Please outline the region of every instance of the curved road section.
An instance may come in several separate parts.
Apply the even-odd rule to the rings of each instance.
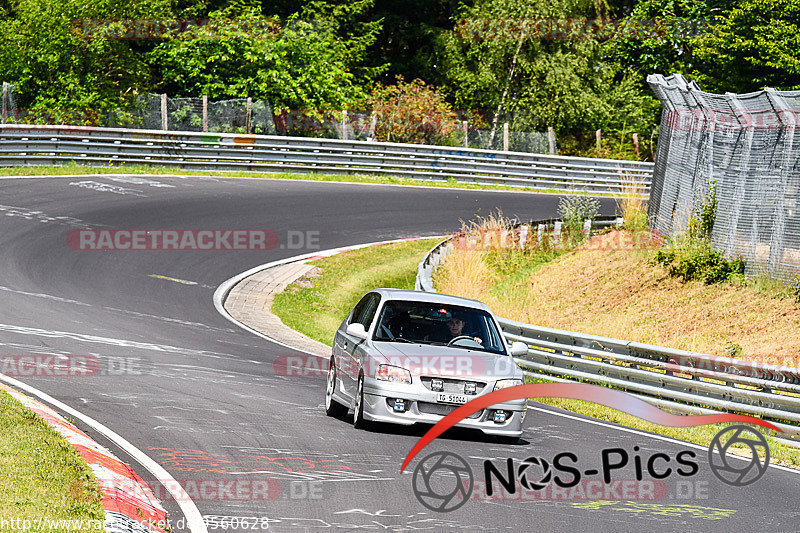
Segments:
[[[434,441],[403,475],[399,471],[404,458],[425,431],[382,427],[370,432],[353,430],[349,420],[328,418],[323,413],[324,380],[315,373],[288,376],[275,361],[300,354],[236,327],[218,313],[211,298],[220,283],[254,266],[313,251],[382,240],[447,233],[459,228],[459,221],[500,208],[507,215],[528,219],[555,215],[558,197],[550,195],[253,179],[116,176],[88,176],[77,178],[3,179],[0,193],[0,350],[5,360],[25,355],[62,363],[59,376],[40,369],[32,375],[12,375],[22,367],[6,367],[6,373],[40,390],[114,431],[167,471],[201,512],[209,530],[336,531],[462,531],[467,530],[628,531],[795,530],[797,476],[772,467],[755,483],[741,487],[727,485],[712,473],[705,450],[534,406],[529,410],[522,442],[511,447],[471,433],[455,432]],[[437,494],[459,490],[452,473],[427,455],[441,452],[467,468],[473,478],[469,502],[445,513],[414,495],[419,482]],[[136,459],[78,420],[77,425],[131,463],[162,499],[177,532],[190,530],[165,480],[155,479]],[[116,250],[91,249],[109,241]],[[611,213],[614,204],[606,198],[602,210]],[[268,249],[257,249],[260,230]],[[237,249],[235,231],[245,232]],[[696,467],[681,467],[679,456]]]

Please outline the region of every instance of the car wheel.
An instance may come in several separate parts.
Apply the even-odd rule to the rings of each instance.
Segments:
[[[359,377],[354,409],[354,427],[357,429],[366,429],[368,426],[368,421],[364,419],[363,409],[364,411],[364,395],[363,386],[364,380],[363,375],[359,376]]]
[[[327,378],[325,397],[325,409],[327,416],[336,417],[342,417],[347,411],[347,407],[336,401],[333,397],[337,381],[336,370],[333,357],[330,362]]]

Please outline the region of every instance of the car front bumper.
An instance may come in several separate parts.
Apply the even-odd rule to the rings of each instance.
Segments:
[[[460,405],[437,402],[437,393],[418,385],[399,384],[367,378],[364,383],[364,416],[366,420],[403,425],[424,424],[435,424]],[[521,435],[527,400],[520,400],[496,404],[475,413],[457,423],[456,427],[476,429],[490,435],[517,437]],[[402,399],[406,408],[402,411],[395,411],[394,404],[396,399]],[[498,409],[506,414],[504,422],[495,422],[495,413]],[[470,397],[470,399],[479,398],[487,393]]]

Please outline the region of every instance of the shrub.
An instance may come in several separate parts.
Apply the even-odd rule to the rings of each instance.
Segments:
[[[457,116],[445,99],[444,93],[419,79],[407,83],[399,75],[395,85],[385,86],[379,85],[373,91],[368,101],[369,106],[377,117],[376,136],[378,141],[448,145],[457,143],[457,135],[460,123]]]
[[[656,253],[650,264],[660,264],[666,268],[670,276],[679,278],[684,281],[701,280],[707,284],[727,281],[744,273],[745,263],[740,257],[726,259],[721,252],[714,250],[706,240],[687,240],[671,244]]]

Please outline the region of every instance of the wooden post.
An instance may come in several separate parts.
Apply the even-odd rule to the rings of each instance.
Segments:
[[[598,153],[600,152],[601,148],[601,130],[599,129],[597,130],[596,131],[596,149]]]
[[[167,102],[167,96],[165,93],[161,95],[161,112],[162,130],[166,131],[168,128]]]
[[[549,151],[550,155],[556,155],[556,142],[554,130],[552,127],[548,127],[548,135]]]
[[[6,120],[7,113],[8,91],[8,83],[3,81],[2,94],[2,123],[5,124]]]
[[[632,135],[635,152],[638,158],[640,152],[639,145],[638,133],[633,133]]]
[[[202,120],[203,132],[208,132],[208,96],[204,94],[202,97]]]
[[[506,121],[506,123],[504,123],[503,140],[503,150],[505,151],[509,151],[509,125]]]
[[[245,124],[246,134],[250,135],[251,131],[251,127],[252,105],[252,98],[248,97],[246,101],[246,119]]]
[[[347,110],[343,110],[342,113],[342,119],[341,123],[342,133],[341,135],[343,140],[347,140],[348,136],[347,134],[347,130],[348,114]]]
[[[464,136],[464,147],[467,148],[469,147],[468,140],[468,121],[464,120],[462,124]]]

